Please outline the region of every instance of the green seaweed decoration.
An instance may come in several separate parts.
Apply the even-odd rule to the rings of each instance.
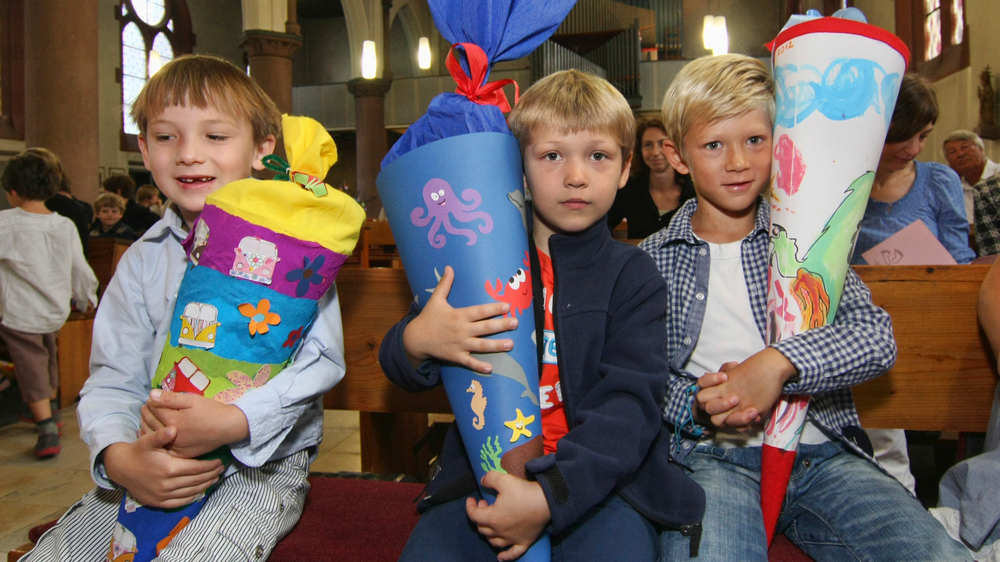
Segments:
[[[486,442],[480,449],[481,466],[486,473],[493,470],[505,473],[507,472],[502,468],[501,463],[502,448],[499,444],[500,442],[499,435],[493,437],[493,444],[490,443],[490,437],[487,437]]]

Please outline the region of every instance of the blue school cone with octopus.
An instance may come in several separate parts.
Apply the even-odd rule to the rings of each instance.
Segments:
[[[266,166],[280,173],[272,180],[243,179],[227,184],[209,196],[184,245],[190,261],[179,288],[168,339],[162,351],[152,387],[200,395],[229,404],[282,374],[318,314],[318,301],[333,284],[338,270],[356,246],[365,213],[350,196],[323,183],[323,178],[337,158],[336,145],[321,124],[307,117],[282,117],[283,140],[290,164],[273,155],[263,158]],[[189,505],[174,510],[143,506],[128,494],[123,498],[109,551],[109,560],[151,561],[200,511],[212,489]],[[226,446],[201,458],[219,458],[229,465],[233,460]]]
[[[467,453],[479,481],[489,470],[500,470],[525,478],[524,463],[543,453],[534,316],[520,149],[506,125],[503,113],[511,109],[502,88],[513,81],[486,81],[493,62],[524,57],[554,32],[575,2],[564,0],[491,1],[429,0],[429,6],[439,31],[453,46],[445,63],[458,86],[455,92],[434,97],[426,114],[410,127],[385,157],[377,186],[417,303],[424,305],[448,265],[456,271],[449,302],[454,308],[499,301],[510,303],[510,315],[519,318],[518,329],[498,336],[515,340],[512,352],[479,355],[494,367],[488,376],[455,366],[442,366],[442,379]],[[520,559],[543,561],[551,558],[548,536],[543,534]],[[484,497],[492,501],[491,491],[481,488]]]

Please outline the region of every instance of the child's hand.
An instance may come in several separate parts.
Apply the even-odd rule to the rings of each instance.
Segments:
[[[740,363],[727,363],[722,366],[719,373],[709,373],[699,379],[700,390],[696,397],[699,407],[711,416],[712,425],[739,428],[761,421],[761,413],[768,413],[782,393],[783,383],[796,374],[795,368],[787,358],[774,348],[766,348]],[[709,377],[703,385],[701,380]]]
[[[536,540],[552,516],[540,484],[497,471],[490,471],[482,479],[483,486],[497,491],[496,501],[491,505],[481,499],[477,501],[471,497],[466,500],[467,513],[471,521],[476,524],[478,532],[483,535],[494,548],[505,548],[498,556],[498,560],[514,560],[521,556]]]
[[[217,481],[224,468],[218,459],[204,461],[179,458],[165,449],[174,439],[177,433],[174,428],[165,428],[144,435],[132,443],[119,442],[108,446],[103,452],[103,462],[109,478],[127,490],[138,501],[144,505],[162,508],[174,508],[186,505],[198,498],[206,489]]]
[[[172,392],[167,390],[155,389],[150,392],[150,398],[141,410],[142,422],[141,429],[142,433],[154,432],[166,427],[173,427],[176,431],[176,437],[169,446],[170,451],[181,457],[194,458],[222,446],[240,441],[249,436],[248,422],[242,411],[238,407],[193,394]]]
[[[489,373],[493,367],[488,363],[475,358],[470,354],[509,351],[513,346],[513,339],[489,339],[481,337],[517,328],[517,318],[497,317],[508,312],[509,303],[492,303],[461,308],[453,308],[447,301],[454,277],[454,271],[450,266],[446,266],[443,274],[433,293],[422,310],[405,328],[403,336],[404,347],[414,366],[429,358],[457,364],[481,373]]]

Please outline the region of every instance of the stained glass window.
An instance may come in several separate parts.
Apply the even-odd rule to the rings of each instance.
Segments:
[[[940,0],[924,0],[925,17],[924,18],[924,60],[930,60],[940,55],[942,50],[941,17]]]
[[[952,34],[951,45],[958,45],[962,43],[964,39],[965,24],[964,11],[964,0],[952,0]]]
[[[138,128],[129,115],[133,103],[147,80],[178,53],[190,50],[190,22],[185,20],[184,34],[176,33],[177,14],[188,15],[184,0],[122,0],[120,7],[122,57],[121,61],[122,119],[123,132],[130,135],[139,134]],[[177,38],[186,33],[186,49],[178,47]]]

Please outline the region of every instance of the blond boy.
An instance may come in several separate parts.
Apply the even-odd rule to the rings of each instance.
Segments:
[[[669,226],[645,240],[640,246],[655,259],[668,287],[667,351],[673,374],[666,418],[675,428],[673,456],[693,470],[692,476],[705,489],[707,502],[700,560],[767,560],[767,546],[760,506],[760,453],[762,422],[781,393],[812,395],[812,402],[778,528],[815,560],[872,559],[962,560],[964,551],[901,485],[878,468],[861,431],[849,387],[880,375],[892,365],[896,352],[889,315],[871,302],[870,292],[850,270],[834,323],[765,346],[765,323],[769,213],[761,194],[769,184],[774,103],[772,77],[763,63],[740,54],[701,58],[687,64],[675,78],[664,98],[668,161],[678,172],[691,174],[697,196],[678,211]],[[671,535],[662,536],[661,560],[686,558],[688,551]]]
[[[545,455],[528,463],[529,480],[491,471],[482,482],[499,493],[493,506],[477,498],[469,462],[454,431],[440,457],[440,474],[429,484],[420,522],[408,541],[401,560],[511,560],[521,555],[545,528],[551,533],[554,560],[649,560],[655,558],[657,528],[667,527],[677,536],[684,532],[696,548],[701,510],[701,491],[667,458],[665,437],[661,435],[660,401],[666,389],[667,367],[663,354],[650,351],[662,348],[665,290],[652,262],[635,248],[612,240],[604,222],[616,193],[627,181],[634,134],[634,118],[625,98],[605,80],[576,70],[549,75],[528,88],[509,118],[510,128],[521,145],[525,176],[532,203],[531,272],[538,340],[552,341],[539,365]],[[516,327],[515,318],[495,318],[508,310],[504,303],[453,309],[446,301],[454,274],[449,267],[425,308],[394,326],[383,341],[379,359],[390,379],[410,390],[438,385],[441,362],[454,362],[487,373],[491,367],[469,354],[511,349],[512,341],[480,337]]]
[[[83,440],[90,446],[92,475],[99,488],[86,495],[30,553],[28,560],[70,559],[95,560],[107,554],[124,490],[139,504],[167,509],[187,505],[218,481],[203,508],[158,555],[161,560],[196,560],[263,559],[299,518],[308,487],[308,465],[322,436],[322,409],[319,397],[344,375],[341,324],[337,297],[330,293],[319,302],[320,313],[290,365],[273,380],[228,405],[195,395],[151,390],[151,380],[168,332],[177,291],[187,263],[182,243],[210,193],[261,168],[261,158],[271,152],[280,129],[280,115],[269,97],[239,69],[220,58],[186,55],[170,62],[151,78],[135,102],[132,114],[140,130],[139,144],[146,167],[172,203],[161,220],[132,245],[119,264],[95,319],[90,377],[84,387],[78,412]],[[197,460],[197,456],[227,444],[236,462],[225,470],[219,460]]]

